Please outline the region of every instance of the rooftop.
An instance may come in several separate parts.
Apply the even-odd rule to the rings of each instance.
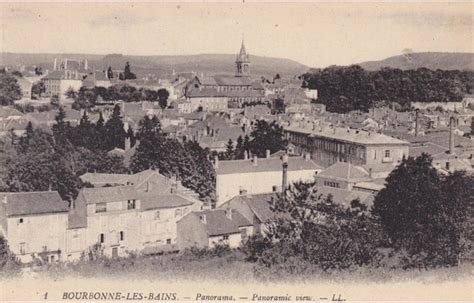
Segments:
[[[29,192],[7,193],[0,193],[0,202],[5,204],[5,213],[7,217],[13,216],[32,215],[68,212],[69,208],[67,203],[63,201],[57,191],[46,191],[44,192]]]
[[[313,137],[319,137],[353,143],[368,145],[387,144],[406,145],[410,144],[408,142],[401,140],[382,134],[368,131],[337,127],[331,127],[333,128],[316,126],[313,128],[312,123],[304,123],[299,126],[284,126],[284,131],[296,132],[309,135]]]
[[[141,209],[144,210],[160,209],[169,208],[174,208],[193,205],[194,202],[184,196],[177,194],[160,195],[156,195],[152,193],[144,194],[141,198]]]
[[[247,160],[222,160],[218,161],[218,165],[215,169],[218,175],[228,174],[247,173],[251,173],[275,171],[282,171],[282,161],[278,158],[258,158],[255,165],[253,159]],[[288,162],[288,171],[311,170],[317,171],[322,168],[310,159],[306,159],[303,157],[289,157]]]
[[[112,187],[88,188],[82,189],[80,193],[84,198],[86,204],[105,203],[110,202],[116,202],[129,200],[134,199],[139,199],[139,195],[133,186],[114,186]]]
[[[240,233],[239,227],[244,226],[251,226],[252,224],[239,213],[235,210],[230,210],[232,211],[231,220],[226,214],[226,209],[217,209],[215,210],[207,210],[198,212],[194,212],[190,214],[198,217],[205,216],[206,223],[200,223],[206,227],[208,236],[216,236],[228,234]]]
[[[327,168],[318,174],[316,177],[321,178],[319,177],[328,178],[342,180],[362,180],[368,178],[368,174],[363,168],[344,162],[337,162]]]

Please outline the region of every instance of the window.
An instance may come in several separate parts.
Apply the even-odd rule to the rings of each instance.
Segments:
[[[171,239],[167,239],[166,242],[166,244],[171,244]]]
[[[21,218],[17,221],[20,223],[23,223],[24,222],[23,218]]]
[[[160,211],[156,211],[154,217],[155,220],[160,220]]]
[[[128,200],[127,207],[127,209],[135,209],[136,204],[136,200],[134,199],[132,200]]]
[[[223,235],[223,240],[225,241],[229,240],[229,235]]]
[[[106,203],[97,203],[96,206],[96,213],[106,212],[107,207],[105,206],[107,206]]]
[[[124,241],[124,231],[120,231],[119,238],[120,236],[120,241]]]
[[[24,242],[20,243],[19,246],[20,254],[25,254],[27,250],[27,244]]]
[[[390,150],[385,150],[385,156],[386,158],[390,158]]]
[[[104,243],[105,241],[105,236],[102,232],[99,236],[99,241],[100,243]]]

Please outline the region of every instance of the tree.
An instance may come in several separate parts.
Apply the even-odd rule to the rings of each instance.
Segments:
[[[424,153],[420,157],[403,159],[399,166],[386,178],[386,187],[379,192],[374,200],[373,213],[381,224],[390,241],[390,245],[396,249],[407,253],[410,258],[405,266],[422,266],[453,265],[457,264],[463,248],[462,232],[467,224],[468,212],[472,210],[472,191],[473,185],[472,178],[460,173],[453,174],[445,178],[439,176],[431,164],[432,160],[430,156]]]
[[[0,73],[0,105],[4,106],[13,104],[15,100],[21,99],[22,95],[21,89],[16,78],[8,73],[2,72],[4,73]]]
[[[226,146],[226,157],[229,161],[230,160],[234,159],[234,154],[235,154],[233,142],[230,138]]]
[[[167,107],[167,103],[169,95],[169,93],[166,89],[162,88],[158,90],[158,92],[159,104],[162,109],[165,109]]]
[[[53,95],[52,97],[51,95],[50,103],[52,107],[56,108],[60,107],[60,103],[59,96],[57,95]]]
[[[284,113],[285,111],[285,107],[286,107],[283,99],[279,97],[278,98],[274,100],[273,105],[274,109],[276,112],[277,113]]]
[[[266,150],[270,150],[271,153],[273,153],[286,148],[287,143],[283,135],[283,128],[274,121],[269,123],[264,120],[258,120],[254,129],[251,134],[252,139],[250,142],[250,149],[254,155],[256,155],[259,157],[266,157]]]
[[[9,271],[11,274],[11,271],[19,271],[20,267],[20,263],[12,252],[10,251],[7,240],[2,236],[0,236],[0,271],[5,272]]]
[[[65,93],[65,94],[68,98],[75,99],[76,99],[77,95],[77,92],[73,89],[75,88],[69,87]]]
[[[136,75],[135,74],[131,72],[130,63],[127,61],[125,65],[123,76],[123,80],[131,80],[136,79]]]
[[[333,202],[332,197],[319,194],[314,183],[308,183],[296,182],[286,192],[269,198],[270,209],[274,212],[273,218],[266,222],[267,232],[263,239],[250,241],[245,251],[250,252],[249,257],[267,267],[277,267],[287,270],[291,273],[307,272],[313,268],[326,270],[331,269],[341,269],[371,264],[376,258],[378,245],[382,238],[379,226],[372,218],[366,207],[356,200],[352,201],[350,207],[344,207]]]
[[[234,154],[234,158],[237,159],[243,159],[244,157],[244,149],[242,136],[240,136],[237,138],[236,145]]]
[[[46,90],[45,86],[44,85],[43,81],[38,81],[32,85],[31,94],[32,92],[32,97],[37,98],[41,98],[42,92],[43,94]]]
[[[113,111],[111,118],[105,123],[104,130],[105,138],[106,142],[105,146],[106,150],[111,150],[115,148],[124,148],[125,137],[126,135],[124,128],[124,124],[122,120],[120,105],[116,104]]]
[[[107,70],[107,78],[109,79],[113,79],[114,77],[113,72],[111,66],[109,66]]]

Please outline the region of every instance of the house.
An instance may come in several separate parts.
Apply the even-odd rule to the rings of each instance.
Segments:
[[[202,208],[202,204],[200,201],[181,194],[175,193],[160,195],[153,192],[149,192],[141,196],[141,201],[140,224],[141,228],[140,235],[142,247],[142,253],[147,254],[157,253],[161,251],[169,251],[177,247],[177,242],[178,238],[177,231],[177,221],[193,211],[200,211]]]
[[[86,251],[98,245],[106,256],[112,257],[123,256],[132,251],[137,251],[141,249],[140,236],[140,217],[139,210],[141,207],[140,195],[133,186],[111,186],[113,187],[89,188],[83,188],[74,202],[72,208],[80,215],[85,216],[86,220],[85,239],[85,245],[81,250]]]
[[[253,225],[238,212],[232,209],[217,209],[190,213],[177,222],[178,243],[180,249],[184,249],[193,247],[202,248],[212,248],[219,244],[227,245],[231,248],[235,248],[240,246],[242,241],[252,234]]]
[[[64,253],[66,250],[66,230],[68,223],[68,203],[63,201],[56,191],[47,191],[45,192],[29,192],[7,193],[0,193],[0,228],[1,234],[5,237],[8,242],[10,250],[24,263],[31,262],[36,258],[40,258],[47,262],[63,261],[65,258]]]
[[[275,197],[275,193],[271,193],[250,195],[243,193],[234,197],[220,205],[219,209],[234,209],[238,212],[253,225],[253,234],[264,234],[266,230],[266,223],[280,216],[280,215],[271,210],[270,203]]]
[[[291,183],[299,181],[313,181],[315,174],[321,171],[321,167],[311,160],[309,155],[302,157],[288,157],[286,178],[283,172],[284,162],[277,158],[271,158],[268,150],[266,158],[259,158],[255,157],[245,160],[221,160],[215,159],[214,167],[216,172],[216,190],[217,200],[216,207],[245,191],[251,195],[281,191],[284,182]]]

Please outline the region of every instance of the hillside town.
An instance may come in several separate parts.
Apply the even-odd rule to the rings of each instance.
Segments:
[[[268,233],[268,223],[281,217],[271,202],[281,198],[299,182],[313,182],[318,193],[343,207],[350,207],[356,200],[370,210],[378,193],[383,191],[392,172],[408,158],[430,155],[435,172],[445,176],[461,171],[472,177],[474,170],[474,92],[464,92],[457,100],[411,102],[409,109],[388,100],[381,104],[372,104],[365,110],[333,111],[324,100],[326,89],[302,75],[285,75],[277,73],[272,77],[252,73],[252,60],[243,40],[234,61],[235,74],[205,74],[199,71],[177,70],[172,73],[137,77],[132,64],[123,61],[124,70],[108,67],[99,69],[86,58],[58,58],[49,64],[52,68],[37,65],[5,66],[1,74],[0,143],[1,154],[0,231],[11,251],[23,263],[30,264],[38,260],[48,263],[77,261],[99,252],[110,258],[125,257],[132,253],[147,256],[179,252],[190,248],[211,249],[221,244],[238,249],[250,238]],[[46,162],[37,155],[49,153],[44,149],[60,144],[66,142],[52,157],[61,156],[70,178],[60,166],[53,167],[50,175],[39,163]],[[82,159],[91,158],[89,151],[101,150],[94,159],[83,165]],[[104,129],[104,137],[89,135],[91,128],[96,135]]]

